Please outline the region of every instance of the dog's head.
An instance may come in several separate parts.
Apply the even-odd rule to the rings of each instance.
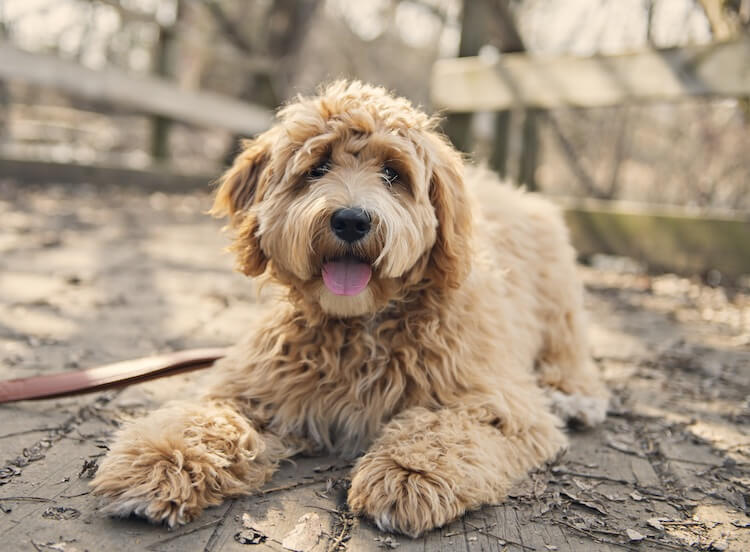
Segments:
[[[234,249],[241,272],[255,276],[265,273],[293,290],[293,296],[335,316],[356,316],[375,312],[407,296],[410,290],[430,288],[444,292],[459,286],[469,271],[471,231],[471,219],[463,182],[461,157],[435,129],[436,122],[401,98],[393,97],[382,88],[340,81],[325,88],[318,97],[302,98],[280,110],[277,125],[244,145],[244,150],[221,179],[212,211],[215,216],[228,216],[235,231]]]

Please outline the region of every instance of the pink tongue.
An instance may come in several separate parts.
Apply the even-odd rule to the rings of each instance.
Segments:
[[[328,262],[323,265],[322,273],[324,284],[334,295],[351,296],[357,295],[365,289],[371,277],[371,268],[369,264],[353,260],[341,260],[343,261]]]

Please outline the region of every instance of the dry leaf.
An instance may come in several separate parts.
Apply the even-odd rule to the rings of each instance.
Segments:
[[[286,535],[281,544],[285,548],[297,552],[306,552],[312,549],[318,542],[323,532],[323,526],[317,513],[307,513],[300,517],[295,526],[290,533]]]
[[[632,529],[627,529],[626,534],[630,542],[636,542],[644,540],[646,537],[642,534]]]
[[[573,502],[595,511],[601,514],[606,516],[607,512],[603,505],[596,502],[592,500],[588,500],[580,498],[573,494],[563,490],[560,494],[567,497],[573,501]]]
[[[250,528],[239,532],[234,535],[234,540],[241,544],[248,545],[254,545],[262,543],[266,541],[267,537],[266,535],[254,529]]]
[[[389,549],[393,549],[397,548],[400,544],[397,540],[390,536],[386,537],[382,537],[378,536],[373,539],[378,542],[380,547]]]
[[[664,527],[661,522],[662,521],[658,518],[651,518],[647,520],[647,524],[651,527],[659,531],[663,531]]]

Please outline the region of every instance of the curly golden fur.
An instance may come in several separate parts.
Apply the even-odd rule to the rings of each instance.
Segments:
[[[249,336],[212,369],[213,386],[199,402],[173,403],[122,429],[93,482],[94,492],[107,498],[106,512],[124,515],[133,513],[174,526],[191,521],[206,507],[262,487],[281,460],[296,454],[329,451],[352,456],[363,453],[353,470],[348,499],[351,509],[374,520],[380,528],[415,536],[453,520],[468,510],[503,500],[512,482],[552,457],[567,443],[552,401],[565,405],[565,414],[591,424],[603,419],[607,395],[586,350],[581,289],[565,227],[557,210],[545,200],[502,184],[490,172],[466,168],[460,156],[436,130],[437,121],[380,88],[343,80],[326,87],[319,96],[299,99],[279,111],[277,125],[250,142],[221,180],[212,214],[229,217],[239,270],[278,283],[288,292],[271,306]],[[372,273],[364,288],[353,294],[335,293],[322,276],[327,263],[343,257]],[[368,216],[370,230],[360,239],[346,241],[332,227],[332,216],[340,209],[355,207]]]

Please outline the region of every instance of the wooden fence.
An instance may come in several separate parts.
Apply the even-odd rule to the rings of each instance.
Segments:
[[[750,36],[733,41],[704,46],[648,51],[619,56],[584,58],[535,58],[522,54],[506,54],[491,63],[479,58],[444,59],[435,64],[431,86],[435,106],[449,113],[517,109],[532,111],[566,106],[589,107],[658,100],[675,100],[688,96],[750,97]],[[636,257],[654,268],[694,274],[716,269],[731,279],[750,272],[750,220],[742,213],[695,213],[625,208],[619,203],[566,202],[566,215],[577,247],[584,254],[600,252]],[[0,80],[17,80],[65,92],[82,98],[124,107],[142,113],[252,136],[268,127],[273,117],[268,110],[213,93],[181,89],[168,80],[149,76],[136,76],[112,69],[95,71],[55,57],[24,52],[0,40]],[[158,170],[141,171],[114,167],[90,167],[0,159],[0,173],[30,181],[49,181],[52,174],[56,181],[104,180],[171,188],[205,184],[211,178],[207,175],[180,175]]]
[[[434,66],[431,84],[432,99],[435,107],[447,113],[524,110],[528,119],[538,116],[540,110],[555,108],[588,108],[657,101],[675,101],[688,97],[750,97],[750,36],[744,36],[735,40],[707,45],[644,51],[619,56],[569,57],[534,57],[523,53],[504,54],[491,61],[477,57],[439,60]],[[650,268],[692,274],[717,270],[730,280],[750,272],[750,215],[741,213],[672,209],[627,205],[618,202],[566,200],[564,204],[568,223],[576,246],[581,254],[604,253],[630,256],[645,262]],[[521,155],[520,181],[534,173],[535,156],[524,150]],[[537,147],[523,140],[525,149]],[[500,152],[496,157],[504,158],[508,153]],[[506,141],[496,147],[508,147]],[[524,125],[523,132],[527,132],[530,125]]]

